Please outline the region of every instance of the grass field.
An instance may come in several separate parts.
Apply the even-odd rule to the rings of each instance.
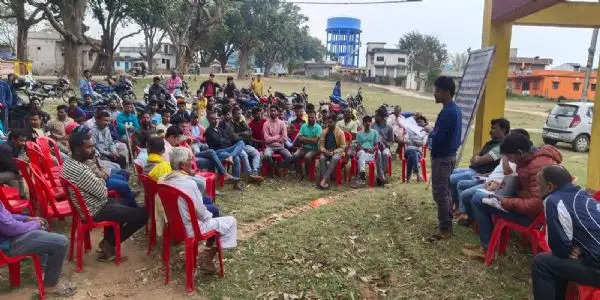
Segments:
[[[453,240],[432,244],[423,240],[437,228],[435,205],[426,184],[400,184],[400,162],[395,160],[391,184],[383,188],[352,190],[346,184],[324,191],[314,189],[314,183],[297,181],[292,175],[282,178],[268,178],[261,187],[249,186],[244,192],[234,191],[229,185],[222,189],[217,202],[224,215],[233,215],[237,218],[242,238],[236,249],[226,252],[226,277],[198,277],[196,283],[197,293],[190,298],[202,299],[375,299],[386,296],[395,299],[528,299],[531,252],[516,240],[512,241],[506,257],[500,257],[491,268],[461,256],[460,250],[464,243],[478,243],[478,238],[468,229],[456,225]],[[144,257],[138,260],[132,259],[121,266],[103,265],[86,266],[93,262],[93,255],[87,255],[85,273],[72,274],[73,264],[66,264],[67,277],[76,282],[82,290],[75,299],[115,297],[137,299],[178,299],[184,296],[182,259],[171,263],[176,282],[164,288],[162,272],[155,272],[144,281],[139,278],[138,268],[160,269],[160,245],[154,255],[146,259],[144,255],[145,239],[137,237],[135,243],[129,242],[125,247],[130,257]],[[387,90],[361,85],[368,109],[372,112],[381,104],[401,105],[404,110],[421,112],[433,120],[441,107],[431,101],[398,95]],[[540,130],[546,118],[524,112],[543,111],[549,106],[544,102],[508,101],[506,116],[514,127],[528,128],[536,144],[541,144]],[[328,98],[333,82],[296,79],[267,79],[267,85],[288,93],[306,86],[311,103]],[[561,148],[567,166],[579,179],[579,183],[585,183],[587,154],[576,153]],[[7,269],[0,269],[0,299],[6,295],[18,300],[23,293],[7,293]],[[312,209],[305,207],[312,200],[329,196],[334,200],[331,204]],[[343,83],[343,94],[354,94],[360,85],[353,83]],[[472,138],[465,146],[464,164],[472,152]],[[190,87],[195,90],[204,78],[189,78]],[[24,280],[29,291],[34,289],[30,274],[25,274]],[[143,95],[144,82],[138,80],[136,94]],[[94,280],[106,272],[110,275],[102,280]],[[237,81],[238,87],[249,83]],[[218,76],[219,83],[225,79]]]

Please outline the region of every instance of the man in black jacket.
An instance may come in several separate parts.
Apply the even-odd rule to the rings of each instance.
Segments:
[[[0,144],[0,184],[6,184],[13,187],[19,188],[20,195],[23,197],[24,193],[22,178],[19,173],[19,170],[14,160],[16,158],[23,153],[27,141],[29,136],[28,132],[23,129],[13,129],[9,135],[7,142]]]
[[[156,96],[158,100],[165,100],[168,94],[166,90],[162,84],[161,83],[160,77],[157,76],[153,78],[153,83],[150,87],[148,93],[149,98],[150,98],[154,95]]]
[[[501,158],[500,153],[500,147],[505,137],[510,131],[510,122],[503,118],[491,120],[491,131],[490,129],[491,140],[484,145],[478,154],[472,157],[469,168],[455,168],[450,176],[450,182],[452,190],[452,197],[454,205],[458,207],[459,201],[458,197],[461,191],[482,183],[474,176],[482,175],[486,175],[492,172],[500,162]],[[463,182],[460,185],[463,190],[458,190],[459,182]]]
[[[215,75],[211,73],[208,80],[204,81],[200,86],[199,90],[202,92],[202,96],[208,99],[215,96],[217,92],[217,89],[220,89],[221,87],[219,84],[214,82]]]
[[[228,76],[227,79],[227,83],[224,89],[224,92],[227,98],[235,98],[235,93],[236,89],[237,89],[232,76]]]
[[[241,165],[243,162],[247,173],[250,169],[247,153],[244,151],[245,143],[234,133],[232,128],[225,122],[220,122],[218,115],[214,112],[207,112],[207,118],[209,122],[209,126],[206,130],[205,135],[206,141],[209,147],[215,151],[220,160],[231,160],[233,164],[233,176],[239,178],[241,174]],[[236,182],[233,187],[237,189],[242,189],[240,182]],[[254,175],[249,176],[254,180]]]
[[[257,181],[261,181],[264,179],[260,176],[259,176],[261,168],[261,154],[256,148],[251,145],[253,141],[252,135],[252,131],[248,125],[241,117],[242,116],[240,107],[235,106],[232,111],[232,114],[227,113],[223,116],[225,120],[233,130],[233,131],[239,138],[243,139],[245,145],[244,150],[248,156],[251,161],[250,166],[249,173],[250,178]]]

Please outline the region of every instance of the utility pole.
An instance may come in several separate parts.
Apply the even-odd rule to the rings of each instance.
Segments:
[[[591,73],[593,68],[594,55],[595,55],[598,37],[599,29],[594,27],[593,31],[592,38],[590,46],[588,50],[588,57],[585,76],[584,83],[580,100],[584,102],[589,100],[587,96]]]

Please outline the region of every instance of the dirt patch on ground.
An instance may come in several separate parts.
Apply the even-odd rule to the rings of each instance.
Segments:
[[[75,263],[66,262],[63,269],[63,280],[73,282],[78,288],[78,293],[70,299],[124,299],[164,300],[185,298],[198,299],[205,299],[197,294],[188,294],[185,290],[185,280],[183,276],[184,256],[183,250],[176,247],[171,247],[171,280],[168,285],[164,285],[164,270],[160,253],[161,249],[160,238],[150,255],[146,256],[147,240],[142,229],[122,245],[122,254],[127,257],[127,261],[122,262],[120,266],[116,266],[112,263],[104,263],[96,261],[95,246],[101,239],[101,231],[97,230],[92,232],[92,252],[84,254],[84,270],[80,273],[75,272]],[[281,212],[272,214],[255,222],[238,225],[238,240],[243,241],[268,228],[275,225],[284,220],[296,217],[315,208],[309,203],[287,209]],[[32,299],[32,295],[38,288],[32,283],[3,295],[16,300]],[[319,203],[329,204],[339,199],[347,198],[349,194],[354,194],[359,191],[350,191],[329,197]],[[23,278],[23,282],[28,282],[29,278]]]
[[[238,230],[238,240],[241,241],[246,240],[251,237],[257,233],[278,223],[285,219],[291,218],[301,214],[313,208],[307,204],[288,209],[282,212],[275,213],[271,215],[254,222],[246,224],[240,224]]]

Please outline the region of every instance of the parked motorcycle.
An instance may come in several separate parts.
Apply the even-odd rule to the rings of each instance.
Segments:
[[[360,86],[355,96],[348,96],[344,102],[340,102],[339,100],[334,100],[330,96],[330,102],[320,102],[320,109],[324,108],[328,110],[330,114],[335,114],[339,120],[343,118],[344,110],[349,108],[357,119],[362,119],[363,116],[368,115],[367,111],[363,104],[362,88]]]
[[[59,98],[65,103],[67,103],[69,97],[76,95],[74,91],[71,87],[67,78],[59,77],[56,83],[52,84],[48,84],[46,83],[40,82],[40,86],[41,92],[49,96],[50,97]]]
[[[33,97],[37,97],[42,105],[45,100],[50,97],[47,93],[43,93],[42,84],[34,79],[31,75],[25,75],[19,80],[18,85],[17,91],[21,92],[27,96],[29,101]]]
[[[119,80],[113,87],[114,90],[121,98],[131,100],[136,100],[138,99],[136,94],[135,94],[132,81],[128,78],[123,76],[121,76]]]

